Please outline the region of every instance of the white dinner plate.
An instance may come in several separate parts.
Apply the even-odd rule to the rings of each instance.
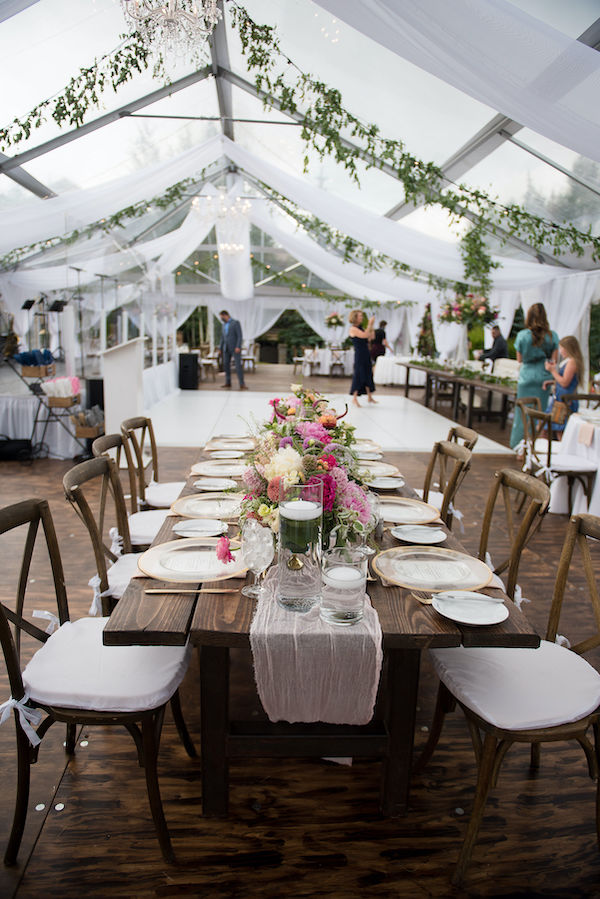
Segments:
[[[196,463],[192,466],[191,471],[192,474],[203,476],[228,477],[241,477],[247,466],[245,463],[241,463],[234,460],[221,460],[215,459],[213,460]]]
[[[401,497],[382,497],[379,501],[379,512],[383,521],[399,524],[427,524],[439,518],[439,510],[434,506],[417,499]]]
[[[232,479],[222,478],[201,478],[193,484],[194,488],[203,491],[213,492],[217,491],[218,492],[226,490],[233,489],[237,487],[236,481]]]
[[[360,464],[361,469],[368,471],[372,478],[382,476],[391,476],[398,475],[399,471],[397,467],[388,463],[377,461],[365,461]]]
[[[233,450],[229,449],[227,450],[211,450],[211,458],[216,459],[239,459],[244,456],[244,452],[240,450]]]
[[[458,623],[476,625],[490,625],[497,624],[505,620],[509,615],[509,610],[503,602],[495,602],[478,598],[486,595],[465,591],[464,599],[455,599],[450,597],[458,594],[450,594],[448,598],[444,600],[444,594],[433,595],[432,604],[433,608],[441,615]]]
[[[209,451],[218,450],[231,450],[250,451],[255,448],[255,442],[254,438],[238,436],[232,436],[230,437],[223,437],[212,439],[206,444],[205,449]]]
[[[234,520],[238,518],[241,510],[241,502],[243,494],[239,493],[234,494],[220,493],[208,493],[203,495],[194,494],[179,498],[171,507],[171,511],[185,518],[193,518]]]
[[[405,485],[405,480],[400,477],[376,477],[369,481],[368,482],[368,487],[377,490],[387,491],[390,490],[395,490]]]
[[[371,451],[359,449],[356,451],[356,455],[359,460],[365,460],[374,461],[382,459],[382,453],[374,451]]]
[[[217,536],[226,533],[228,529],[227,523],[217,519],[188,519],[176,523],[173,527],[173,532],[182,537],[208,537]]]
[[[147,576],[170,582],[185,583],[198,583],[202,581],[212,581],[241,576],[248,569],[245,565],[239,543],[231,542],[230,549],[238,551],[233,552],[234,561],[228,563],[220,562],[216,555],[217,538],[205,538],[169,542],[152,547],[141,555],[138,564],[140,568]]]
[[[360,438],[355,440],[354,447],[355,445],[356,450],[377,452],[381,452],[381,446],[377,444],[370,439]]]
[[[402,525],[391,528],[391,534],[398,539],[407,542],[422,545],[436,544],[444,542],[447,538],[447,534],[440,528],[435,528],[422,525]]]
[[[450,590],[477,590],[488,585],[492,577],[492,570],[480,560],[461,552],[440,547],[417,546],[413,547],[396,547],[380,552],[373,560],[372,564],[375,571],[383,580],[406,588],[436,592],[442,592]]]

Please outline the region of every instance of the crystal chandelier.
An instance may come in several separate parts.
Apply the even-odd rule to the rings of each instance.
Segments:
[[[120,0],[128,24],[132,24],[147,45],[153,44],[168,53],[182,54],[189,51],[196,52],[213,31],[222,14],[216,0],[145,0]]]

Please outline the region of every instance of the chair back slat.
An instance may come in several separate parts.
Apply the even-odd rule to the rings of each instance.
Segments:
[[[587,514],[573,515],[569,522],[558,567],[554,591],[546,635],[546,639],[552,642],[556,639],[559,627],[569,573],[573,563],[573,557],[577,549],[580,556],[596,625],[596,632],[577,644],[570,646],[575,653],[582,654],[600,645],[600,600],[590,550],[589,538],[600,541],[600,517]]]
[[[427,502],[436,471],[438,472],[439,488],[443,495],[440,517],[447,526],[451,528],[452,518],[452,513],[450,509],[458,489],[469,469],[472,453],[462,445],[448,441],[439,441],[434,444],[425,477],[423,491],[423,500]],[[453,459],[454,465],[450,464]]]
[[[21,699],[23,695],[20,658],[21,650],[21,633],[24,632],[41,643],[49,639],[47,634],[24,617],[24,610],[32,558],[36,542],[40,535],[39,526],[41,522],[54,583],[58,617],[60,624],[69,620],[69,616],[64,575],[58,542],[49,506],[46,500],[29,499],[0,510],[0,535],[24,525],[28,525],[21,562],[14,608],[0,601],[0,636],[9,678],[11,694],[16,699]]]
[[[474,430],[461,425],[454,425],[449,431],[446,439],[451,442],[459,443],[464,446],[469,450],[473,450],[479,438],[479,434]]]
[[[122,434],[110,434],[96,438],[92,444],[92,452],[95,457],[106,455],[114,459],[118,471],[121,472],[121,458],[124,454],[128,476],[130,508],[132,514],[138,511],[137,469],[131,453],[129,442]]]
[[[131,442],[136,462],[138,489],[140,500],[143,505],[146,501],[145,496],[145,489],[150,480],[159,481],[158,464],[158,456],[154,431],[151,419],[143,416],[137,416],[123,421],[120,426],[123,437]],[[149,443],[150,456],[151,460],[150,465],[149,480],[146,479],[146,469],[144,463],[144,449]]]
[[[115,462],[106,455],[102,455],[94,459],[81,463],[66,473],[63,479],[63,485],[66,497],[87,530],[91,540],[102,593],[108,590],[106,558],[114,562],[118,556],[104,542],[104,534],[107,498],[112,498],[114,504],[116,527],[123,541],[123,551],[127,553],[131,552],[131,543],[125,502],[117,468]],[[100,498],[98,502],[98,515],[95,515],[83,489],[85,485],[100,486]]]
[[[501,493],[506,521],[510,547],[509,556],[494,567],[494,574],[500,574],[508,568],[506,591],[509,597],[513,600],[517,581],[518,572],[522,552],[538,529],[548,509],[550,500],[550,492],[548,486],[534,477],[513,469],[503,469],[496,472],[488,496],[482,525],[478,557],[484,562],[489,548],[489,541],[494,512],[499,494]],[[525,500],[530,499],[517,529],[515,520],[511,491],[515,492]]]

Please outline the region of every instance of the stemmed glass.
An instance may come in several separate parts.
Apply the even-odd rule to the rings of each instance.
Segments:
[[[241,534],[241,549],[245,563],[254,575],[254,584],[246,585],[242,588],[242,594],[253,599],[257,599],[261,592],[261,580],[263,574],[274,558],[274,547],[273,534],[270,528],[261,526],[256,519],[247,519],[243,526]]]

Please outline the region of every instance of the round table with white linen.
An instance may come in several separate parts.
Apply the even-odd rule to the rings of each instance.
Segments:
[[[327,347],[325,348],[316,348],[308,354],[305,351],[305,359],[311,360],[302,363],[302,375],[307,376],[314,374],[329,376],[331,373],[331,367],[335,364],[342,364],[344,368],[344,376],[352,375],[354,358],[354,349],[344,350]]]
[[[557,444],[557,449],[552,454],[552,459],[557,459],[563,454],[573,455],[592,462],[600,466],[600,415],[594,415],[588,410],[584,410],[585,418],[575,412],[569,417],[561,442]],[[593,488],[589,508],[581,483],[576,481],[573,492],[573,514],[588,513],[600,516],[600,478],[596,477]],[[551,483],[551,499],[549,511],[556,514],[568,514],[568,486],[566,477],[558,477]]]
[[[405,385],[408,370],[400,363],[412,361],[415,357],[387,354],[378,357],[374,366],[373,373],[374,383],[380,385]],[[426,373],[421,371],[417,371],[413,369],[411,372],[411,386],[424,386],[426,381]]]

